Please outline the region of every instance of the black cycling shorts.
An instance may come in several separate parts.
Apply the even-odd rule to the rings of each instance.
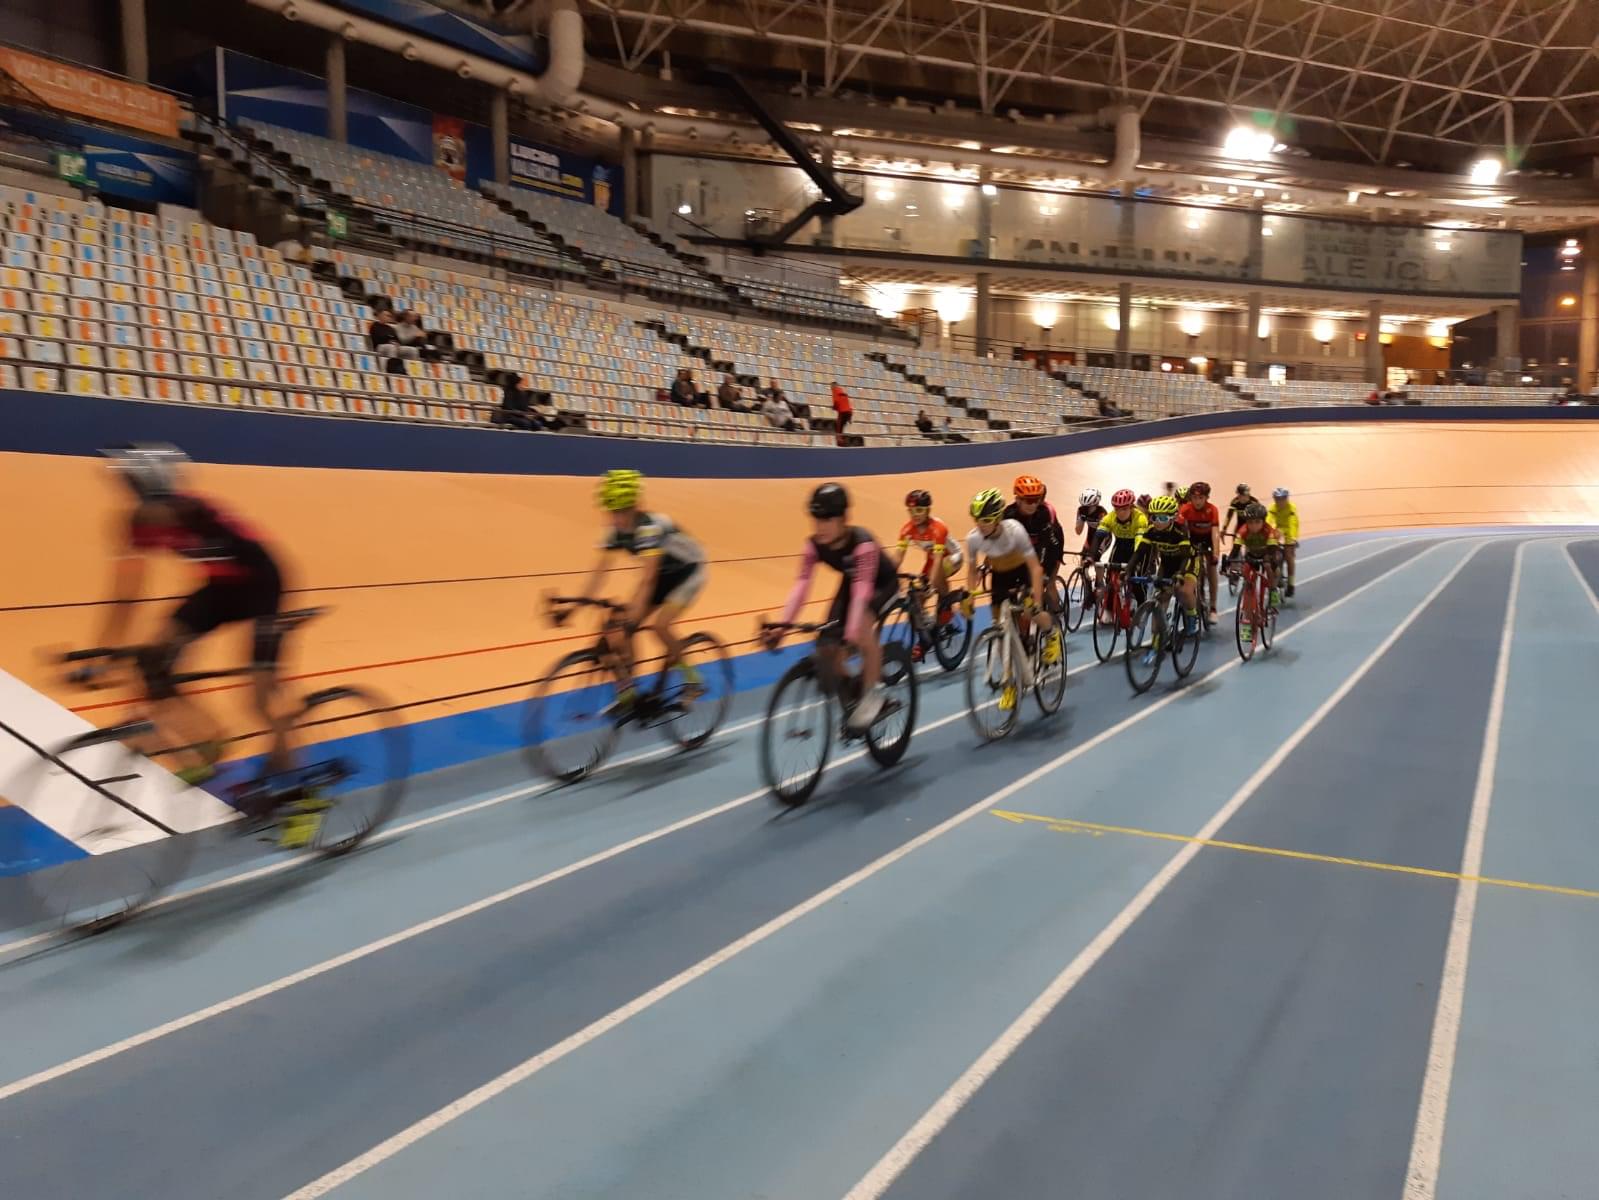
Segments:
[[[173,616],[174,623],[196,636],[207,634],[223,625],[243,621],[253,621],[252,665],[259,667],[275,666],[279,657],[282,635],[277,619],[281,604],[282,586],[277,570],[259,572],[240,580],[211,579],[181,603]]]
[[[1196,574],[1195,559],[1192,554],[1186,552],[1173,555],[1157,555],[1155,575],[1159,578],[1166,578],[1181,581],[1185,575]]]
[[[1007,570],[994,570],[991,575],[991,609],[997,617],[1000,604],[1005,598],[1010,597],[1017,599],[1031,594],[1031,576],[1027,566],[1023,566]]]
[[[1112,549],[1109,562],[1114,565],[1127,565],[1131,559],[1135,543],[1130,539],[1118,539]]]
[[[869,615],[875,621],[880,621],[889,605],[898,595],[898,577],[891,584],[880,580],[869,602]],[[828,614],[828,621],[843,626],[847,621],[852,587],[852,583],[846,575],[834,598]]]

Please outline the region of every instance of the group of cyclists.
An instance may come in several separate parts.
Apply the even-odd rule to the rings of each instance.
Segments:
[[[870,727],[884,705],[878,623],[899,592],[899,570],[912,549],[924,555],[921,573],[937,597],[938,623],[972,616],[986,566],[990,606],[1021,597],[1025,636],[1036,624],[1044,663],[1060,661],[1062,628],[1053,585],[1067,556],[1067,535],[1040,479],[1027,473],[1014,479],[1009,500],[995,487],[979,491],[967,506],[974,526],[962,541],[934,514],[932,493],[917,487],[905,496],[907,517],[895,546],[886,550],[868,529],[850,522],[850,498],[843,485],[831,481],[813,489],[806,506],[813,525],[781,621],[791,623],[804,603],[818,563],[840,576],[827,619],[842,635],[822,651],[840,656],[852,646],[861,660],[861,697],[847,717],[854,733]],[[194,641],[222,626],[247,622],[253,627],[252,700],[270,735],[266,771],[281,771],[290,762],[286,721],[277,701],[279,622],[284,580],[274,557],[248,527],[186,487],[184,453],[169,445],[142,444],[105,451],[132,494],[101,640],[118,644],[141,588],[145,555],[168,549],[197,563],[204,583],[171,613],[157,637],[136,658],[148,696],[184,733],[191,750],[178,772],[188,783],[203,783],[214,775],[224,746],[220,733],[169,682],[180,656]],[[1285,487],[1274,490],[1270,508],[1239,483],[1224,517],[1212,501],[1209,483],[1200,481],[1150,496],[1119,488],[1106,508],[1094,487],[1080,494],[1072,527],[1084,565],[1108,565],[1173,581],[1178,588],[1191,632],[1198,617],[1199,579],[1207,579],[1210,616],[1214,618],[1223,540],[1266,572],[1275,605],[1280,575],[1283,594],[1293,596],[1298,514]],[[619,709],[635,702],[631,632],[646,626],[658,636],[692,696],[698,672],[683,654],[675,627],[705,586],[705,550],[667,515],[644,507],[644,478],[637,470],[611,470],[599,481],[597,501],[610,520],[586,587],[595,592],[614,553],[641,558],[644,569],[613,637]],[[783,632],[763,627],[760,640],[775,650]],[[964,566],[965,588],[954,586]]]

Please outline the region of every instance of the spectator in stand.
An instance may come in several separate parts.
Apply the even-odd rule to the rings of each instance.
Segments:
[[[388,373],[408,374],[403,361],[419,359],[420,355],[417,347],[402,345],[395,327],[395,315],[391,308],[376,309],[368,331],[368,341],[375,355],[386,360],[385,369]]]
[[[832,403],[835,414],[835,437],[837,446],[843,446],[846,427],[851,421],[853,414],[852,401],[847,393],[835,379],[831,385],[831,393]]]
[[[924,410],[919,410],[915,423],[919,431],[924,435],[929,435],[933,433],[934,427],[932,420]]]
[[[395,327],[400,343],[417,347],[425,360],[438,361],[451,357],[455,348],[452,334],[440,331],[430,331],[425,328],[419,313],[414,309],[400,314]]]
[[[529,430],[540,428],[537,416],[532,409],[532,394],[523,386],[524,380],[518,375],[505,377],[502,386],[502,399],[500,408],[491,415],[491,423],[512,428]]]
[[[773,388],[766,392],[766,397],[761,407],[762,414],[773,427],[785,431],[796,431],[798,427],[792,412],[780,389]]]
[[[671,388],[671,396],[674,402],[686,407],[704,406],[709,408],[709,399],[698,391],[690,369],[681,368]]]
[[[802,414],[800,409],[789,399],[777,380],[769,379],[767,388],[762,391],[763,402],[774,399],[781,403],[796,423],[796,427],[800,429],[808,428],[808,422]],[[763,406],[762,412],[766,411]]]
[[[743,402],[741,392],[732,374],[725,374],[723,381],[718,389],[717,402],[720,407],[729,411],[742,412],[749,412],[753,410]]]
[[[1379,406],[1385,402],[1379,391],[1374,387],[1369,393],[1365,400],[1366,405]]]

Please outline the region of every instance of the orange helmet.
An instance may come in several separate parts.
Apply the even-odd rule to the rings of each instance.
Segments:
[[[1016,478],[1013,484],[1013,491],[1016,499],[1043,499],[1046,493],[1046,487],[1037,477],[1030,475],[1021,475]]]

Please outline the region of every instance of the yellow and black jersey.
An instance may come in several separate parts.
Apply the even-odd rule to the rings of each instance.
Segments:
[[[1135,508],[1129,520],[1124,522],[1118,519],[1114,510],[1108,512],[1099,523],[1099,528],[1109,532],[1119,541],[1134,541],[1149,527],[1148,516],[1143,512]]]

